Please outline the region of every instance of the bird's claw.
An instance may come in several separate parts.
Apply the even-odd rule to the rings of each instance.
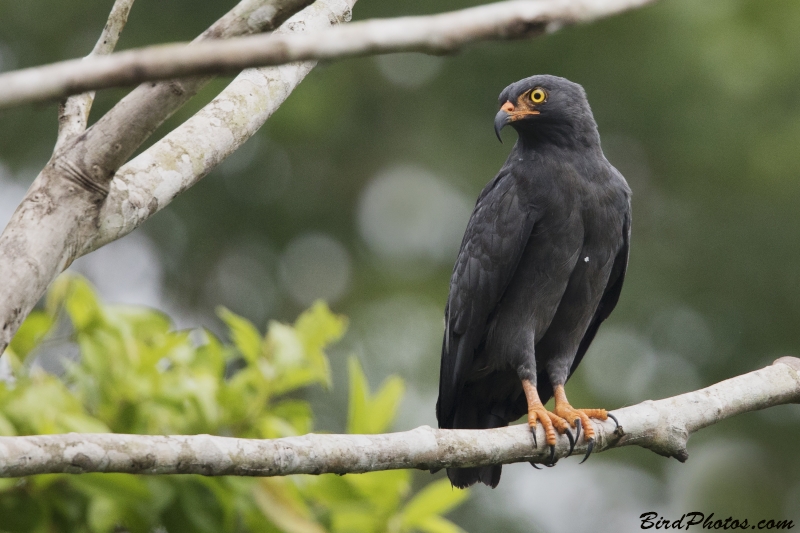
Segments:
[[[581,464],[587,460],[593,449],[595,440],[593,438],[589,438],[587,442],[588,448],[586,453],[583,459],[579,464]],[[580,432],[582,427],[582,423],[580,419],[575,419],[576,433],[577,431],[576,442],[580,436]]]
[[[611,418],[615,423],[615,431],[620,428],[620,425],[618,420],[613,414],[609,413],[607,413],[608,418]]]
[[[548,467],[551,467],[555,465],[555,446],[550,444],[550,455],[547,461],[544,465]],[[536,436],[535,427],[531,427],[531,432],[533,436],[535,447],[539,447],[536,444]],[[529,461],[530,463],[535,469],[540,470],[541,468],[533,461]],[[569,438],[570,442],[574,447],[574,442],[570,433]]]
[[[576,430],[576,434],[575,438],[576,442],[579,440],[582,426],[581,420],[579,418],[574,421],[575,422]]]
[[[576,440],[573,436],[569,428],[567,428],[565,432],[566,435],[570,443],[570,448],[568,453],[565,457],[569,457],[572,453],[574,449],[576,441]]]
[[[587,440],[588,446],[586,454],[583,459],[579,464],[583,464],[589,457],[593,450],[595,442],[595,438],[591,438]]]
[[[554,445],[550,445],[550,455],[548,459],[547,463],[545,463],[545,466],[550,467],[554,466],[556,462],[555,461],[555,447]]]
[[[537,448],[538,446],[536,434],[536,427],[535,425],[533,426],[529,426],[533,438],[534,444],[534,448]]]

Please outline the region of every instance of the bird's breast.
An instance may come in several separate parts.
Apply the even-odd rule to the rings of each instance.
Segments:
[[[567,204],[551,209],[535,224],[518,265],[495,314],[496,337],[513,338],[523,331],[534,332],[536,342],[546,333],[563,302],[565,293],[569,290],[569,305],[577,315],[593,315],[607,281],[614,258],[622,242],[622,225],[601,208],[587,210],[581,202],[574,202],[571,206]]]

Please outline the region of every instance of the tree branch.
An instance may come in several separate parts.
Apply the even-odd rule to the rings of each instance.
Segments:
[[[314,33],[252,36],[189,47],[182,43],[163,45],[128,51],[82,61],[72,60],[0,75],[0,108],[58,98],[86,90],[129,85],[148,80],[161,80],[181,76],[214,74],[239,71],[243,68],[283,64],[295,61],[330,59],[405,51],[419,51],[433,53],[452,52],[476,41],[522,38],[542,33],[550,24],[555,27],[593,20],[645,5],[656,0],[511,0],[437,15],[365,21]]]
[[[250,138],[279,107],[317,63],[303,62],[258,69],[248,69],[235,78],[227,88],[195,115],[144,152],[120,168],[112,181],[109,194],[100,212],[97,234],[86,242],[79,255],[88,253],[131,232],[181,193],[196,183]],[[276,34],[323,30],[333,23],[349,20],[354,0],[319,0],[302,12],[302,17],[290,19]]]
[[[54,151],[57,151],[68,141],[86,130],[88,119],[95,95],[94,91],[71,96],[59,105],[59,127],[57,139]],[[107,55],[113,52],[123,28],[127,22],[128,16],[134,0],[116,0],[109,15],[107,22],[93,50],[87,57],[99,55]]]
[[[455,466],[464,467],[528,461],[544,462],[550,452],[542,446],[536,450],[526,423],[505,428],[485,430],[438,430],[425,426],[406,432],[378,435],[310,435],[270,440],[238,439],[206,435],[190,436],[153,436],[102,434],[78,434],[12,437],[0,437],[0,477],[15,477],[46,473],[116,472],[138,474],[184,474],[258,476],[278,476],[296,474],[349,473],[412,468],[428,470]],[[623,446],[636,445],[684,462],[688,457],[685,444],[692,433],[735,415],[787,403],[800,403],[800,358],[784,357],[765,368],[724,381],[704,389],[657,401],[648,401],[614,411],[622,427],[616,430],[612,420],[597,424],[596,452]],[[569,449],[567,438],[560,436],[555,457],[564,458]],[[586,444],[584,440],[576,446],[575,454],[585,453]],[[545,442],[542,425],[537,428],[537,442]]]

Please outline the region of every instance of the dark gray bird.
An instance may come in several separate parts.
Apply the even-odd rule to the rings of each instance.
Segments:
[[[582,427],[591,452],[595,433],[590,418],[606,420],[609,415],[604,409],[574,409],[567,400],[563,387],[580,362],[599,328],[617,304],[627,266],[631,217],[630,190],[624,178],[604,157],[596,124],[582,86],[560,77],[537,75],[509,85],[499,96],[500,109],[495,120],[496,133],[510,123],[520,135],[500,173],[482,190],[467,226],[451,278],[445,320],[437,416],[440,428],[476,429],[502,427],[526,414],[535,439],[536,422],[543,424],[552,460],[557,433],[566,434],[574,446]],[[453,485],[464,488],[479,481],[495,488],[500,479],[501,465],[446,470]],[[542,406],[555,394],[553,413]],[[570,427],[578,432],[573,438]]]

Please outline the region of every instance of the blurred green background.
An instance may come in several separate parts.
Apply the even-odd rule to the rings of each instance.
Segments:
[[[800,4],[791,0],[662,1],[654,6],[530,41],[476,45],[454,56],[434,57],[412,54],[350,60],[318,66],[260,132],[226,162],[131,235],[76,262],[73,268],[89,277],[107,301],[147,304],[171,314],[181,327],[205,326],[223,331],[213,309],[222,304],[262,326],[271,318],[290,321],[317,298],[325,298],[336,312],[350,316],[352,327],[330,355],[335,383],[346,383],[346,354],[356,353],[372,383],[394,373],[406,379],[407,391],[395,430],[433,424],[443,309],[451,266],[475,197],[503,163],[515,134],[506,130],[502,146],[491,131],[499,92],[510,83],[538,72],[562,75],[586,87],[608,159],[623,172],[633,190],[633,240],[627,280],[618,306],[567,388],[574,405],[612,408],[692,390],[762,366],[783,355],[797,355],[800,344],[800,48]],[[692,437],[686,465],[634,448],[600,454],[579,467],[575,458],[538,473],[527,465],[507,466],[497,490],[479,488],[450,517],[468,531],[636,531],[640,514],[651,510],[672,518],[694,511],[743,518],[800,518],[800,406],[785,406],[723,422]],[[90,50],[110,8],[110,0],[0,2],[0,71],[84,55]],[[56,132],[56,106],[38,105],[0,112],[0,221],[5,224],[28,185],[50,156]],[[118,48],[191,39],[233,5],[233,1],[137,0]],[[430,13],[485,3],[474,0],[361,0],[354,9],[354,19]],[[309,392],[318,428],[342,432],[346,422],[346,387],[337,387],[332,394]],[[226,84],[219,79],[171,119],[159,135],[185,120]],[[126,91],[101,92],[92,115],[95,119]]]

